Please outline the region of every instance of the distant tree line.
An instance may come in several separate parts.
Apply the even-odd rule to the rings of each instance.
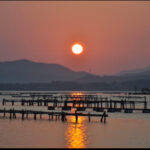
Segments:
[[[68,82],[56,81],[49,83],[0,83],[0,90],[9,90],[13,91],[20,90],[29,90],[42,91],[46,90],[55,91],[69,91],[67,90],[76,91],[135,91],[135,86],[137,91],[148,91],[149,88],[150,90],[150,80],[134,80],[136,81],[131,80],[133,81],[116,82],[112,82],[108,83],[104,82],[96,82],[88,83],[72,82]]]

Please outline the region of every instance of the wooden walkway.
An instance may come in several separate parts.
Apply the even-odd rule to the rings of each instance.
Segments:
[[[111,96],[114,98],[103,97],[96,95],[92,95],[88,94],[82,95],[58,94],[46,93],[33,93],[23,94],[25,93],[20,94],[14,93],[16,94],[8,95],[12,97],[13,98],[7,99],[3,98],[2,103],[2,105],[5,106],[9,105],[15,107],[12,109],[6,109],[7,107],[3,109],[0,109],[0,114],[3,114],[3,118],[7,115],[11,119],[15,119],[17,116],[17,114],[21,115],[22,120],[27,119],[28,119],[28,115],[33,116],[34,120],[36,120],[38,115],[42,120],[42,116],[48,116],[49,120],[61,120],[62,122],[66,121],[68,116],[73,116],[75,117],[75,121],[77,124],[78,120],[78,117],[81,116],[87,117],[89,121],[90,121],[92,117],[96,117],[100,119],[100,122],[104,122],[105,123],[108,116],[105,112],[120,112],[124,111],[126,113],[131,113],[134,111],[141,111],[144,113],[150,113],[150,109],[148,107],[148,103],[146,99],[146,97],[134,96]],[[48,109],[45,111],[29,110],[24,110],[24,106],[40,106],[45,107]],[[93,111],[92,113],[85,111],[89,108],[94,110]],[[22,110],[16,109],[18,108],[14,106],[19,106],[17,105],[22,106]],[[76,109],[75,113],[72,113],[72,109],[76,108],[74,109]],[[56,109],[61,108],[61,112]]]
[[[44,106],[48,107],[49,110],[55,110],[55,108],[62,108],[62,110],[71,110],[71,108],[75,108],[79,111],[84,111],[88,108],[92,108],[94,110],[92,111],[103,112],[105,108],[109,112],[121,112],[121,110],[124,110],[126,113],[130,112],[130,113],[134,111],[132,110],[136,110],[138,111],[140,110],[144,113],[150,113],[150,109],[148,109],[146,99],[142,100],[112,100],[104,99],[100,98],[102,99],[92,100],[81,100],[83,99],[75,100],[77,99],[71,100],[73,99],[67,100],[48,99],[44,100],[42,99],[34,100],[30,99],[30,100],[25,99],[17,100],[4,99],[2,100],[2,104],[3,106],[8,104],[8,103],[13,106],[15,105],[26,106]],[[140,105],[141,107],[138,106]]]
[[[98,117],[100,118],[100,122],[102,122],[106,123],[106,119],[108,116],[104,110],[104,113],[102,114],[98,114],[84,113],[80,113],[76,111],[74,112],[76,113],[72,113],[62,112],[64,111],[60,112],[56,112],[42,111],[29,110],[25,110],[21,109],[23,110],[9,109],[10,110],[3,108],[5,109],[0,109],[0,113],[3,114],[3,117],[6,117],[6,114],[9,114],[10,121],[12,119],[16,119],[17,115],[15,114],[21,114],[22,118],[22,120],[27,119],[29,115],[33,115],[34,120],[38,119],[37,118],[37,115],[41,116],[40,117],[40,119],[42,119],[42,115],[47,115],[49,116],[49,120],[59,120],[63,121],[63,122],[67,120],[67,116],[74,116],[76,120],[76,124],[78,122],[78,118],[79,116],[83,116],[88,117],[89,123],[91,119],[91,117]]]

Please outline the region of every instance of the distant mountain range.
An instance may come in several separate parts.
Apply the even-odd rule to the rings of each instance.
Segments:
[[[0,62],[0,83],[20,83],[39,82],[44,82],[61,81],[65,81],[76,80],[88,74],[87,72],[76,72],[61,65],[55,64],[53,64],[39,63],[23,59],[25,60],[10,61],[4,62]]]
[[[129,75],[142,74],[150,74],[150,67],[146,67],[146,68],[139,69],[129,70],[124,71],[120,71],[117,75],[121,76],[124,75]]]
[[[70,81],[82,83],[102,82],[107,82],[105,83],[114,82],[121,82],[133,80],[150,80],[150,67],[145,69],[127,71],[123,71],[113,76],[100,76],[88,73],[89,72],[80,71],[82,72],[76,72],[64,66],[57,64],[50,64],[34,62],[29,60],[25,60],[10,61],[4,62],[0,62],[0,83],[49,83],[53,81]]]

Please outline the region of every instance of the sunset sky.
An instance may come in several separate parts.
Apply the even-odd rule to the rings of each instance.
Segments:
[[[8,2],[0,1],[0,61],[4,61],[22,59],[27,59],[39,62],[52,63],[60,64],[70,68],[71,69],[77,71],[86,71],[100,75],[117,73],[122,70],[136,69],[150,66],[150,2],[132,1],[133,2],[125,1],[121,1],[117,2],[113,1],[109,1],[105,2],[101,1],[69,1],[71,2],[63,1],[54,1],[40,2],[36,1],[32,2]],[[83,45],[84,52],[80,55],[74,55],[71,50],[72,44],[77,42]]]

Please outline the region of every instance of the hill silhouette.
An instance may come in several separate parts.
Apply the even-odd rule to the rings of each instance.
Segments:
[[[82,71],[78,72],[76,72],[64,66],[57,64],[51,64],[35,62],[29,60],[23,59],[22,60],[10,61],[0,62],[0,76],[1,90],[5,89],[17,89],[15,90],[22,88],[21,85],[9,85],[12,83],[13,84],[17,83],[18,84],[28,84],[28,86],[25,90],[30,89],[31,86],[30,83],[39,83],[38,87],[40,88],[38,89],[44,88],[44,90],[50,87],[51,90],[62,90],[66,89],[67,90],[71,89],[72,91],[73,89],[80,90],[78,89],[87,90],[122,90],[120,89],[125,90],[134,89],[135,87],[144,88],[150,88],[150,70],[149,68],[136,71],[126,71],[121,73],[120,75],[118,74],[111,76],[108,75],[102,76],[91,74],[87,72]],[[37,84],[34,84],[32,89],[36,89]],[[9,84],[5,86],[2,84],[7,84],[8,83]],[[10,86],[14,87],[10,88]]]
[[[39,82],[43,82],[62,81],[66,81],[75,80],[89,74],[86,72],[75,72],[68,68],[58,64],[50,64],[34,62],[32,61],[23,59],[23,60],[10,61],[4,62],[0,62],[0,83],[20,83]]]

